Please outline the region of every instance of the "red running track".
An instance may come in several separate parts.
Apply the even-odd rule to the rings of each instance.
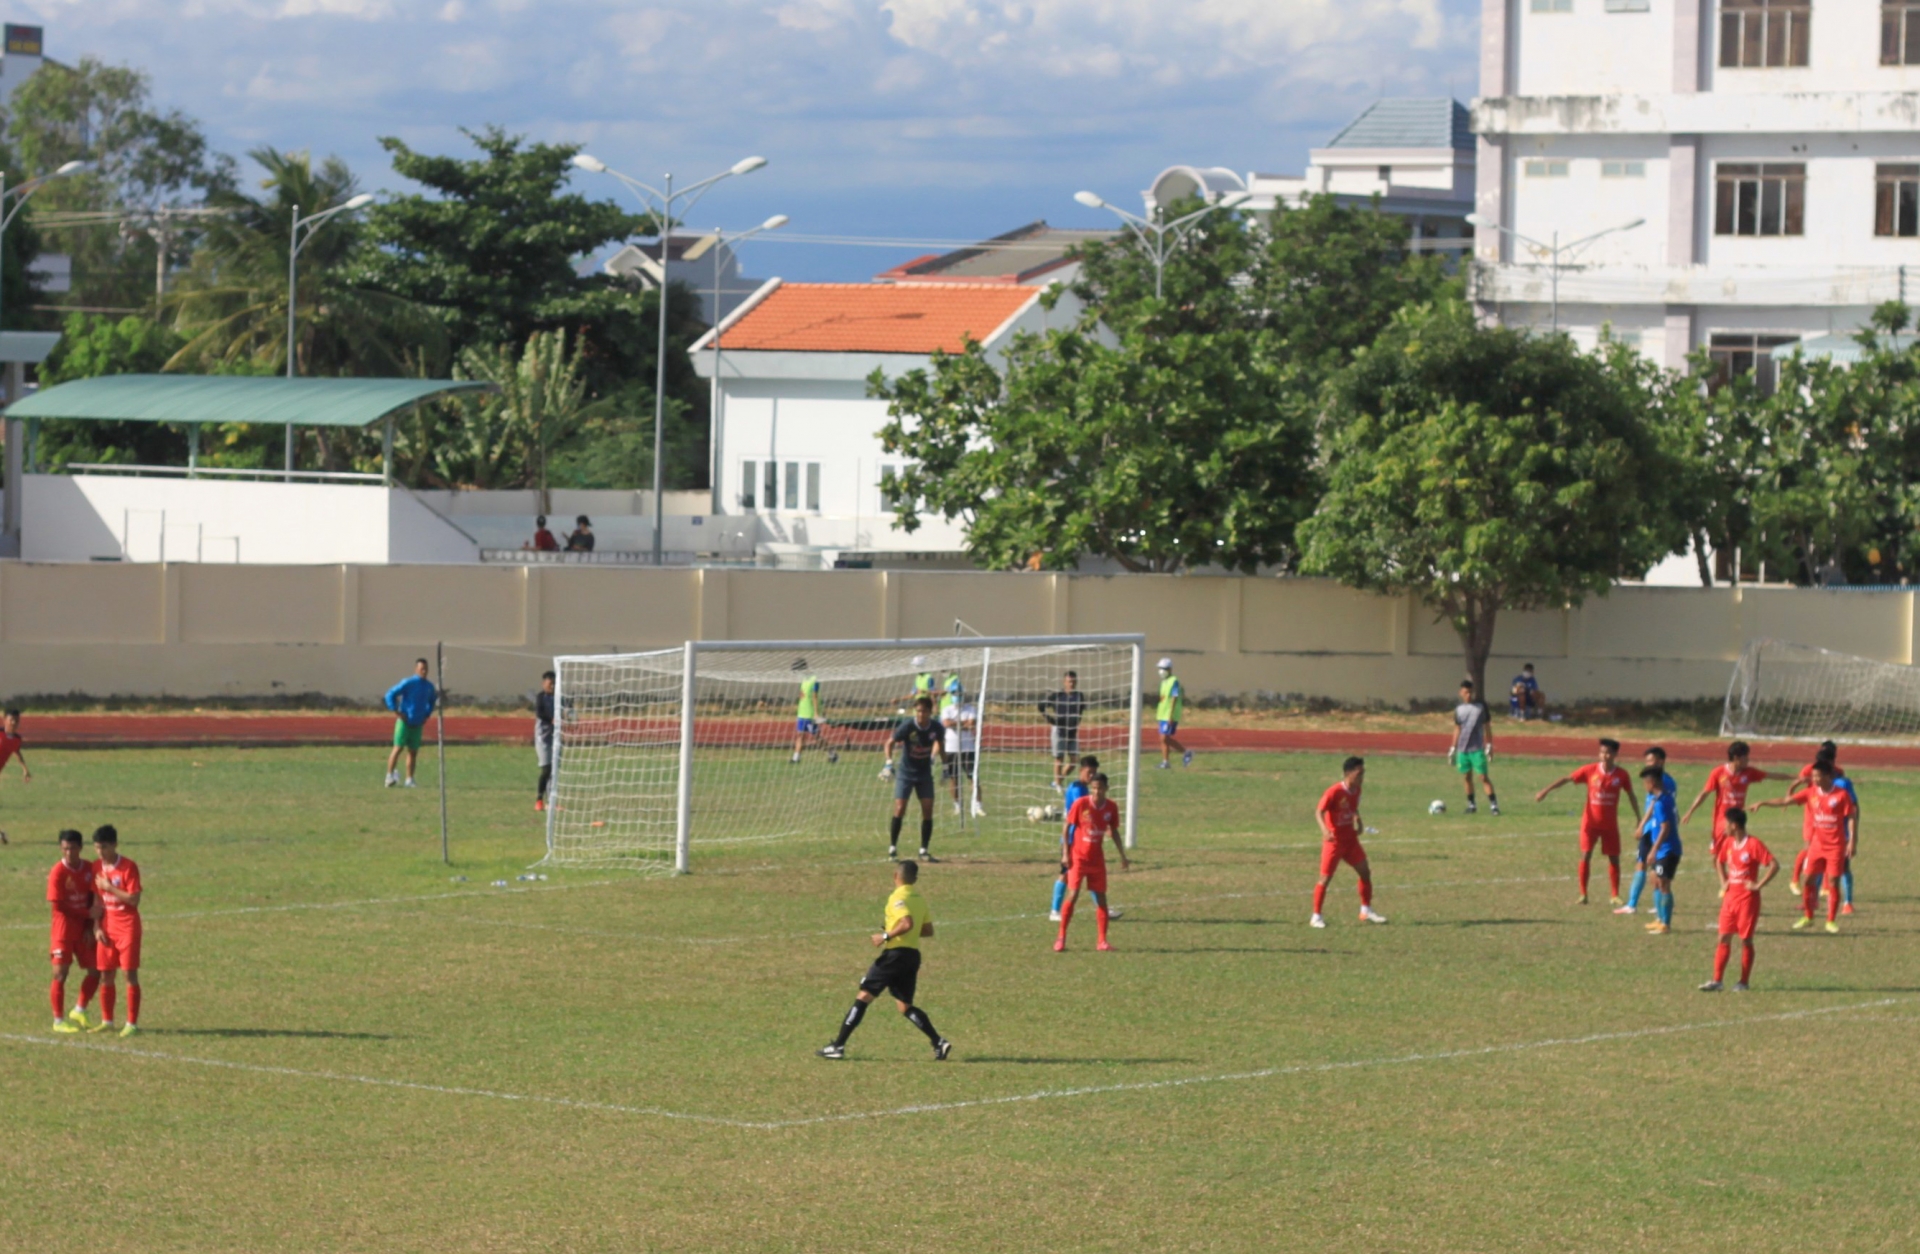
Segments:
[[[28,747],[89,748],[224,746],[389,745],[393,720],[387,716],[308,714],[93,714],[29,715],[22,726]],[[1445,754],[1446,734],[1193,727],[1181,732],[1182,743],[1198,751],[1312,752],[1329,754]],[[445,726],[449,743],[531,743],[531,715],[449,716]],[[1505,731],[1495,725],[1497,756],[1584,758],[1592,752],[1596,737],[1584,734],[1533,734]],[[1920,746],[1846,746],[1841,759],[1860,766],[1920,767]],[[1725,740],[1661,740],[1673,761],[1693,763],[1723,762]],[[1795,742],[1756,742],[1756,758],[1761,764],[1794,765],[1812,759],[1812,745]],[[729,726],[734,735],[749,728],[757,738],[764,732],[770,744],[784,744],[791,725],[769,721],[766,725]],[[1646,743],[1625,742],[1622,755],[1637,759]],[[1158,749],[1157,736],[1147,727],[1142,734],[1143,749]],[[871,733],[854,733],[858,741],[877,740]]]

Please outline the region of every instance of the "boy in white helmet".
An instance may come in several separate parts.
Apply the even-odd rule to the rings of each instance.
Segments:
[[[1177,739],[1177,729],[1184,710],[1184,692],[1180,682],[1173,672],[1173,664],[1171,658],[1163,657],[1158,661],[1159,683],[1159,696],[1156,713],[1163,757],[1158,769],[1169,769],[1171,753],[1176,750],[1181,751],[1183,766],[1191,766],[1194,754]]]

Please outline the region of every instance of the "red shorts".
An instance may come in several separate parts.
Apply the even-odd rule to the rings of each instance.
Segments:
[[[1621,850],[1620,835],[1617,823],[1607,827],[1595,827],[1583,823],[1580,832],[1580,849],[1583,855],[1591,853],[1597,845],[1605,857],[1618,859]]]
[[[1357,836],[1343,835],[1327,838],[1323,843],[1320,866],[1320,873],[1323,877],[1331,875],[1339,863],[1344,862],[1358,870],[1366,861],[1366,854]]]
[[[1070,895],[1084,885],[1104,900],[1107,890],[1106,866],[1104,862],[1092,863],[1080,863],[1076,862],[1069,865],[1067,884]]]
[[[103,923],[107,939],[106,944],[96,944],[97,970],[104,972],[118,970],[135,971],[139,969],[142,934],[142,925],[137,917],[130,921],[117,923],[110,915]]]
[[[1804,881],[1823,874],[1835,883],[1844,874],[1847,861],[1844,848],[1832,849],[1815,846],[1809,849],[1801,874]]]
[[[1761,898],[1759,894],[1744,890],[1730,890],[1721,903],[1718,930],[1720,935],[1737,935],[1743,940],[1752,940],[1760,913]]]
[[[55,961],[74,961],[84,970],[96,970],[96,949],[91,918],[84,916],[76,916],[60,913],[53,916],[50,944],[50,956]]]

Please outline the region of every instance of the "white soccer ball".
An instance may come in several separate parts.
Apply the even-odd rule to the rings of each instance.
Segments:
[[[1039,806],[1032,806],[1027,808],[1026,813],[1027,819],[1031,822],[1039,822],[1043,820],[1045,807]]]
[[[1431,815],[1441,815],[1445,814],[1447,809],[1446,804],[1443,800],[1436,799],[1430,802],[1428,813]]]

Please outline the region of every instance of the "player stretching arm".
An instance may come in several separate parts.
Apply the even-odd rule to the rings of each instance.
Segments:
[[[1713,770],[1692,804],[1679,821],[1684,825],[1710,794],[1714,797],[1711,855],[1717,867],[1721,848],[1726,838],[1725,815],[1730,808],[1744,808],[1751,784],[1770,778],[1769,774],[1749,766],[1750,747],[1745,741],[1734,741],[1728,746],[1726,763]]]
[[[1090,777],[1088,794],[1074,802],[1063,827],[1063,844],[1067,855],[1070,894],[1061,911],[1055,951],[1064,952],[1068,928],[1083,885],[1091,891],[1096,909],[1098,951],[1110,951],[1107,934],[1110,915],[1106,902],[1106,870],[1104,849],[1107,838],[1111,838],[1125,871],[1131,867],[1121,839],[1118,807],[1107,796],[1108,778],[1099,772]]]
[[[1538,803],[1557,789],[1571,783],[1582,783],[1587,791],[1579,835],[1581,857],[1578,869],[1579,893],[1576,904],[1587,905],[1591,855],[1596,843],[1608,860],[1612,906],[1620,907],[1620,838],[1617,816],[1619,801],[1624,796],[1639,821],[1639,806],[1627,773],[1616,765],[1620,742],[1611,738],[1600,738],[1598,763],[1587,764],[1543,788],[1535,797]]]
[[[21,713],[16,707],[5,710],[3,727],[0,727],[0,774],[4,774],[4,767],[9,759],[18,757],[23,782],[31,782],[32,776],[24,757],[20,727]],[[0,847],[8,843],[6,832],[0,829]]]
[[[1802,892],[1803,917],[1793,925],[1795,931],[1812,926],[1820,878],[1837,885],[1847,862],[1856,852],[1858,807],[1850,793],[1839,785],[1834,762],[1818,757],[1808,770],[1814,785],[1786,797],[1762,801],[1756,808],[1797,805],[1806,807],[1809,842]],[[1829,893],[1826,929],[1830,934],[1839,932],[1837,921],[1840,893]]]

